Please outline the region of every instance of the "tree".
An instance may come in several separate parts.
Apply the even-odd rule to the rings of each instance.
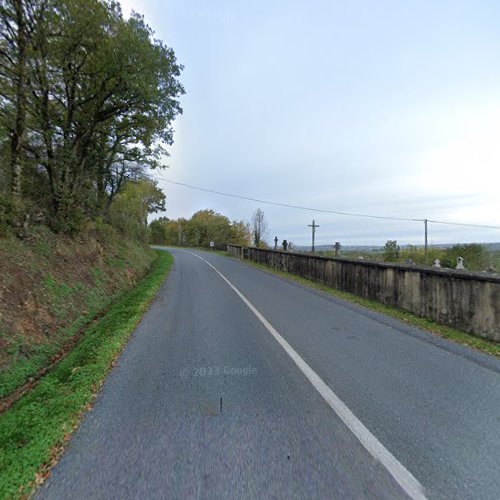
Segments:
[[[165,194],[158,187],[156,182],[148,179],[142,179],[138,181],[131,181],[127,182],[122,192],[118,194],[110,210],[110,220],[112,224],[126,234],[145,240],[147,231],[147,215],[165,210]]]
[[[22,191],[22,165],[21,160],[23,143],[26,130],[26,108],[28,87],[27,82],[29,76],[27,72],[30,53],[30,46],[29,42],[37,12],[43,7],[30,0],[5,0],[0,3],[0,61],[1,65],[0,78],[0,93],[1,99],[0,114],[4,126],[8,132],[10,147],[10,196],[18,209],[21,201]]]
[[[265,218],[264,212],[259,208],[252,215],[251,223],[251,227],[254,246],[259,247],[265,244],[265,239],[268,235],[268,224]]]
[[[185,238],[184,243],[191,246],[204,246],[208,247],[211,241],[215,242],[217,247],[223,247],[233,240],[235,229],[227,217],[212,210],[211,209],[197,211],[185,225]]]
[[[396,240],[388,240],[385,244],[383,254],[385,263],[386,262],[392,262],[397,261],[400,255],[400,248]]]
[[[167,226],[170,221],[167,217],[160,217],[149,224],[150,231],[149,242],[155,244],[166,244],[167,238]]]
[[[181,110],[178,98],[185,92],[178,78],[183,67],[177,63],[173,50],[154,38],[151,30],[139,14],[124,20],[118,3],[95,0],[1,0],[0,8],[0,152],[2,165],[10,164],[11,197],[27,197],[32,205],[47,207],[47,215],[52,228],[61,231],[72,231],[82,217],[106,216],[116,196],[129,181],[141,178],[147,168],[161,168],[160,157],[173,141],[172,123]],[[6,132],[10,143],[9,149],[4,147]]]
[[[209,209],[197,211],[189,220],[184,219],[170,220],[164,217],[159,218],[150,224],[150,242],[171,245],[201,246],[208,247],[211,240],[214,241],[217,248],[224,249],[228,243],[247,245],[251,240],[250,226],[242,221],[236,221],[230,222],[228,218],[221,214]]]
[[[231,225],[230,238],[228,242],[233,244],[247,246],[251,245],[252,239],[252,232],[249,223],[242,221],[238,221],[234,220]]]

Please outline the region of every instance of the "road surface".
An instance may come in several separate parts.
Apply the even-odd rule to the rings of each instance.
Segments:
[[[175,261],[172,271],[107,380],[92,411],[87,414],[59,464],[38,493],[39,498],[447,498],[500,498],[500,361],[458,346],[376,313],[276,277],[234,259],[204,252],[173,250]]]

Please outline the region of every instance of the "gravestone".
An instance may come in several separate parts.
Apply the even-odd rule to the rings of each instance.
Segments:
[[[457,257],[457,262],[456,269],[464,269],[464,263],[463,265],[464,260],[463,257],[459,257],[461,256]]]

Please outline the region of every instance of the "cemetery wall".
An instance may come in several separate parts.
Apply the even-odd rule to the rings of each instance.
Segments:
[[[500,342],[500,278],[498,274],[486,273],[474,273],[463,270],[442,269],[385,263],[376,263],[336,258],[330,258],[306,254],[228,245],[228,252],[235,257],[248,259],[282,271],[289,272],[365,298],[377,300],[382,303],[407,310],[421,317],[429,318],[479,336]]]

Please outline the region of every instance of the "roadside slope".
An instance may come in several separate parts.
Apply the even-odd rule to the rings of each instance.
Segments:
[[[126,343],[163,282],[173,261],[171,254],[163,253],[158,255],[151,269],[138,285],[126,293],[110,308],[108,312],[87,331],[76,347],[33,388],[0,417],[0,498],[24,497],[30,494],[36,484],[40,484],[50,472],[50,468],[58,459],[72,433],[78,426],[83,413],[91,408],[93,400],[110,368]]]
[[[0,398],[4,398],[43,369],[78,332],[125,291],[133,287],[150,267],[155,255],[149,248],[138,242],[121,238],[110,226],[93,224],[75,238],[55,234],[43,227],[32,228],[20,238],[0,239]]]

